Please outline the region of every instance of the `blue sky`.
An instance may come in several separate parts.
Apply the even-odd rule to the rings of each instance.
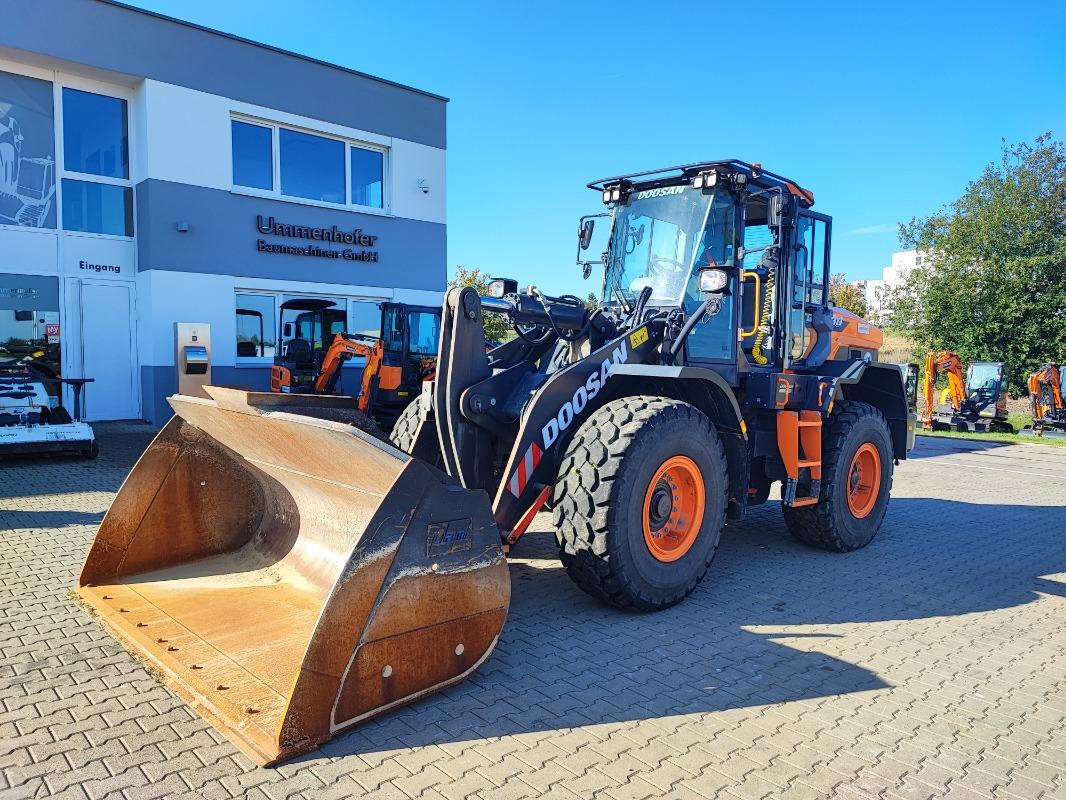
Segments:
[[[897,222],[932,212],[959,195],[986,163],[998,158],[1001,137],[1015,143],[1049,131],[1066,138],[1066,2],[988,2],[680,2],[356,2],[349,0],[133,0],[137,5],[448,96],[449,271],[459,264],[541,285],[546,291],[586,294],[596,281],[582,282],[574,261],[577,218],[603,209],[586,182],[609,175],[727,156],[757,162],[816,191],[816,209],[834,216],[833,264],[851,279],[877,277],[897,245]]]

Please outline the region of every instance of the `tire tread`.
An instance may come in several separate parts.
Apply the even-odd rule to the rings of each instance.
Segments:
[[[612,492],[628,450],[642,432],[655,429],[668,419],[680,417],[695,430],[704,425],[712,433],[714,457],[723,474],[728,474],[725,450],[706,416],[689,404],[661,397],[631,396],[609,402],[593,414],[574,435],[561,464],[554,494],[554,520],[560,559],[570,578],[584,591],[602,601],[617,607],[645,611],[655,610],[677,604],[693,591],[706,573],[717,549],[717,544],[712,548],[697,575],[674,596],[652,597],[640,592],[609,554],[608,541]],[[724,502],[718,505],[720,519],[711,521],[714,530],[719,532],[724,522]]]

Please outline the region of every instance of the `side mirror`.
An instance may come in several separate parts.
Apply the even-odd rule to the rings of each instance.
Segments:
[[[590,218],[582,221],[579,231],[579,249],[583,251],[587,250],[590,244],[595,224],[595,220]]]
[[[769,227],[774,228],[778,227],[787,220],[791,213],[792,198],[790,194],[778,193],[771,195],[768,207],[768,216],[767,223]]]
[[[283,327],[283,336],[286,338],[293,338],[293,322],[286,322]]]

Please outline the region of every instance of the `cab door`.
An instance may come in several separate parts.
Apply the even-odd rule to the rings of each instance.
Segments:
[[[828,303],[828,293],[830,262],[831,218],[806,210],[798,213],[789,272],[789,288],[785,299],[788,304],[785,350],[785,366],[790,369],[819,365],[828,357],[832,327],[832,313]]]

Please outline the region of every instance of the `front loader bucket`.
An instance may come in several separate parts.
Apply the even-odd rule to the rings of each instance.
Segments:
[[[129,475],[104,519],[83,566],[77,591],[128,647],[160,672],[165,682],[253,760],[265,765],[313,748],[344,728],[463,679],[486,659],[497,641],[509,603],[509,576],[486,493],[464,490],[441,472],[346,424],[286,413],[244,391],[207,386],[211,399],[176,396],[169,399],[177,415],[164,427]]]

